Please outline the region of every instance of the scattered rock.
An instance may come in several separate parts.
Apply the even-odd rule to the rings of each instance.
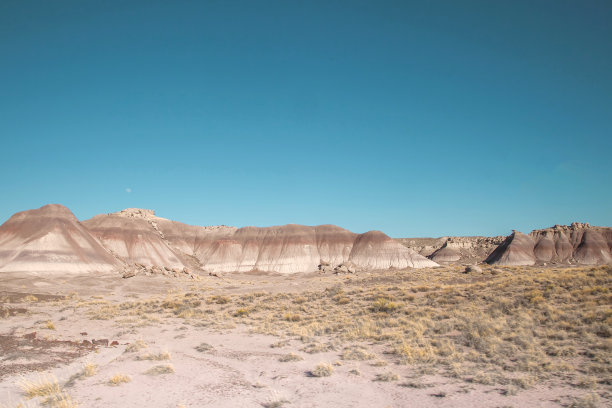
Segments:
[[[27,339],[35,339],[36,337],[37,332],[36,334],[36,332],[32,332],[32,333],[25,334],[23,337]]]
[[[351,262],[346,262],[341,264],[334,268],[334,273],[339,274],[346,273],[354,274],[357,270],[356,266]]]
[[[329,264],[330,263],[324,262],[326,263],[322,263],[318,266],[318,270],[324,273],[331,272],[335,271],[334,270],[334,267]]]

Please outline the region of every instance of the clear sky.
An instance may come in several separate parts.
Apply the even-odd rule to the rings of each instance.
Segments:
[[[52,203],[66,204],[80,220],[129,207],[154,208],[158,215],[191,224],[204,225],[266,226],[293,223],[312,225],[333,223],[358,232],[379,229],[394,237],[507,234],[513,229],[528,230],[577,221],[612,227],[612,1],[545,0],[477,1],[180,1],[51,1],[1,0],[0,5],[0,223],[15,212]]]

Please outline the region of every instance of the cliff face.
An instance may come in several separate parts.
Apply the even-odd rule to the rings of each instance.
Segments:
[[[95,271],[102,272],[114,270],[120,266],[120,262],[100,244],[66,207],[56,204],[51,204],[38,209],[20,212],[14,215],[0,227],[0,272],[88,272]]]

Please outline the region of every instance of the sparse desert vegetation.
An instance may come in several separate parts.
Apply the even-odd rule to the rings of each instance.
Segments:
[[[239,330],[254,336],[272,336],[266,345],[273,354],[272,360],[285,367],[303,367],[291,376],[342,377],[349,381],[367,381],[408,390],[425,390],[431,385],[421,379],[433,376],[470,387],[496,387],[505,398],[520,397],[523,393],[545,384],[565,387],[574,393],[561,401],[567,406],[596,406],[609,399],[612,370],[611,324],[612,320],[612,272],[610,267],[491,267],[484,265],[480,272],[464,273],[462,267],[393,271],[347,276],[322,276],[315,287],[296,291],[265,289],[286,278],[274,277],[255,285],[239,278],[213,287],[210,283],[193,283],[183,289],[172,288],[162,295],[114,298],[72,295],[63,299],[50,301],[45,307],[78,313],[94,325],[99,322],[117,330],[129,339],[121,351],[123,361],[174,363],[150,366],[142,365],[129,373],[113,375],[107,384],[120,385],[142,375],[164,378],[174,373],[176,362],[167,347],[151,338],[143,340],[141,330],[156,330],[173,325],[176,339],[189,340],[194,331],[222,336]],[[227,352],[222,344],[195,339],[189,350],[204,361],[223,359]],[[82,366],[65,385],[77,387],[83,379],[98,374],[103,367],[91,364]],[[46,385],[53,388],[59,402],[63,391],[58,382],[50,382]],[[323,359],[335,363],[319,363]]]
[[[129,316],[140,317],[132,323],[140,324],[153,318],[178,317],[193,325],[221,329],[232,328],[239,324],[249,326],[253,332],[298,338],[304,343],[302,350],[307,353],[326,352],[349,342],[373,342],[381,346],[401,364],[435,368],[441,374],[487,384],[515,384],[525,389],[560,372],[576,385],[585,376],[590,376],[589,384],[608,381],[610,373],[610,324],[612,320],[609,267],[573,268],[526,268],[516,267],[496,268],[495,275],[488,266],[479,274],[465,277],[459,270],[448,267],[421,271],[401,271],[358,279],[350,278],[317,292],[283,293],[250,293],[242,295],[212,295],[194,292],[168,294],[164,299],[126,302],[111,305],[87,304],[93,319],[102,313],[119,320]],[[371,360],[376,356],[362,346],[343,349],[341,357],[346,360]],[[235,313],[242,308],[248,308],[249,313]],[[320,341],[331,336],[333,341]],[[596,374],[599,381],[591,380]],[[346,298],[350,302],[337,302]]]

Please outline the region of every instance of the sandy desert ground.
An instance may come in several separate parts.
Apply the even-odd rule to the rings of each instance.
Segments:
[[[446,267],[338,275],[313,273],[304,275],[230,274],[219,277],[203,276],[198,280],[157,276],[122,279],[116,274],[61,275],[2,274],[0,282],[0,407],[403,407],[591,407],[612,405],[612,268],[608,266],[588,267],[485,267],[465,274],[462,265]]]

